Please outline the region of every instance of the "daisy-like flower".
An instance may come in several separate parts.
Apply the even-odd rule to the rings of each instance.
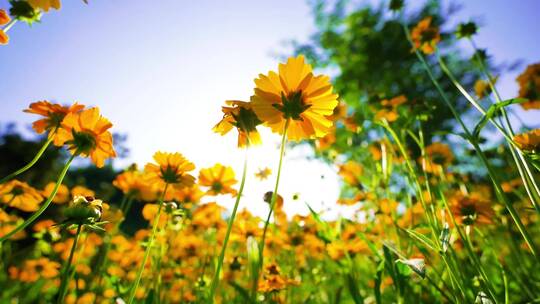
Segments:
[[[186,172],[191,171],[195,169],[195,165],[189,161],[180,153],[176,153],[156,152],[153,157],[157,164],[149,163],[145,166],[145,170],[148,174],[149,181],[161,184],[165,183],[174,185],[176,188],[189,187],[194,184],[195,178]]]
[[[428,16],[420,21],[413,29],[411,33],[411,38],[413,42],[414,47],[420,50],[426,54],[432,54],[435,50],[436,44],[441,40],[440,36],[439,29],[431,24],[432,22],[432,17]]]
[[[95,196],[95,192],[92,190],[80,185],[77,185],[71,189],[71,195],[72,197],[81,196],[85,197],[89,196],[91,197]]]
[[[363,167],[358,163],[354,161],[349,161],[344,164],[339,166],[339,171],[338,173],[343,179],[346,183],[352,186],[357,186],[361,185],[360,178],[362,176],[363,172]]]
[[[272,172],[270,168],[266,167],[264,168],[259,168],[259,169],[255,174],[256,178],[257,178],[262,181],[263,180],[267,179],[269,175],[271,175]]]
[[[1,9],[0,10],[0,26],[2,26],[10,22],[11,19],[5,10]],[[2,28],[1,30],[0,28],[0,45],[6,44],[9,42],[9,38]]]
[[[449,146],[442,143],[436,142],[426,147],[426,158],[422,159],[420,156],[418,160],[422,165],[424,170],[429,173],[437,173],[452,163],[454,159],[454,156]]]
[[[0,45],[5,45],[9,43],[9,36],[5,33],[3,29],[0,29]]]
[[[21,210],[27,212],[31,212],[39,210],[39,204],[42,202],[43,198],[39,191],[30,186],[26,183],[18,180],[13,180],[0,185],[0,202]]]
[[[333,93],[333,88],[327,75],[313,75],[311,65],[305,63],[303,56],[289,58],[286,64],[280,64],[278,73],[271,71],[266,75],[262,74],[255,81],[255,94],[252,98],[252,108],[260,119],[275,132],[283,134],[285,123],[289,122],[287,136],[289,140],[299,140],[323,137],[330,131],[333,125],[333,121],[329,119],[338,103],[338,95]]]
[[[61,184],[58,189],[56,194],[52,201],[54,203],[59,204],[63,204],[69,202],[70,198],[70,192],[67,186]],[[45,186],[45,187],[42,192],[41,192],[44,197],[49,197],[52,193],[56,184],[57,183],[51,182]]]
[[[116,156],[113,145],[113,141],[112,134],[108,131],[112,126],[108,119],[101,116],[98,108],[90,108],[77,113],[71,112],[65,116],[54,140],[54,144],[58,146],[67,145],[72,154],[81,155],[85,157],[90,157],[97,167],[103,167],[106,159]]]
[[[61,8],[61,4],[60,0],[27,0],[28,3],[35,9],[39,9],[45,12],[47,12],[52,8],[58,10]]]
[[[529,101],[520,104],[525,110],[534,109],[540,109],[540,63],[530,64],[532,65],[527,66],[526,70],[521,74],[516,79],[520,86],[519,93],[519,97],[529,99]]]
[[[209,187],[207,194],[211,195],[228,194],[236,195],[237,191],[231,187],[237,183],[234,172],[232,168],[228,166],[224,166],[219,163],[210,168],[201,169],[199,173],[199,185]]]
[[[36,133],[41,134],[47,131],[49,132],[49,136],[53,134],[55,130],[59,128],[66,115],[70,113],[77,113],[83,110],[85,106],[75,103],[70,106],[64,106],[60,104],[51,103],[47,101],[39,101],[30,104],[29,108],[24,110],[24,112],[29,113],[40,115],[45,117],[34,122],[32,126]]]
[[[451,198],[451,204],[450,209],[458,224],[470,225],[475,224],[489,224],[494,223],[492,219],[495,215],[490,202],[479,197],[481,196],[474,193],[468,196],[458,194]]]
[[[12,20],[11,19],[7,13],[4,9],[0,9],[0,26],[8,23]]]
[[[35,282],[41,278],[50,279],[57,277],[59,274],[60,264],[45,257],[40,258],[31,260],[26,260],[20,269],[11,266],[9,270],[11,279],[17,279],[23,282]]]
[[[152,187],[148,181],[148,176],[143,172],[135,170],[128,170],[118,175],[113,182],[114,186],[122,191],[125,195],[134,197],[141,200],[146,201],[150,201],[155,200],[155,193]]]
[[[253,110],[251,102],[238,101],[234,100],[230,100],[225,103],[229,106],[223,106],[222,111],[224,114],[222,120],[214,126],[213,131],[222,135],[226,135],[234,126],[238,131],[238,147],[243,147],[247,145],[256,145],[261,143],[260,135],[256,127],[262,123]]]
[[[540,129],[535,129],[528,132],[517,135],[514,137],[514,141],[518,146],[521,149],[525,151],[534,153],[536,152],[540,152]]]

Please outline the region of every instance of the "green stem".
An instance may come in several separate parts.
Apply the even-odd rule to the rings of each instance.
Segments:
[[[475,58],[478,62],[481,70],[486,77],[489,85],[495,97],[496,102],[498,103],[502,102],[500,95],[493,82],[493,78],[489,72],[487,67],[485,63],[482,58],[478,54],[478,48],[472,38],[468,38],[475,52],[474,55]],[[522,162],[523,168],[527,174],[528,180],[525,180],[525,186],[528,191],[528,184],[529,180],[532,185],[535,192],[537,198],[540,198],[540,189],[530,168],[530,164],[524,156],[520,149],[517,146],[515,151],[519,157],[520,161]],[[502,106],[501,111],[506,123],[505,127],[508,133],[513,137],[514,135],[514,131],[507,113],[506,109]],[[534,206],[539,210],[538,205],[533,202]]]
[[[540,207],[537,202],[538,196],[540,196],[540,192],[537,187],[532,174],[525,175],[525,171],[528,169],[528,165],[526,161],[522,156],[519,149],[513,140],[513,131],[510,126],[510,123],[507,116],[505,115],[507,123],[505,129],[491,117],[487,120],[496,127],[506,140],[515,163],[516,163],[519,174],[522,179],[528,195],[537,212],[540,212]],[[452,73],[437,51],[438,62],[441,68],[449,78],[454,85],[471,104],[477,108],[479,112],[485,116],[486,112],[482,107],[462,86]],[[487,74],[488,79],[493,91],[495,88],[491,81],[489,74]],[[497,102],[500,102],[500,98],[498,94],[496,94]],[[506,114],[505,108],[500,109]],[[531,189],[530,184],[534,187]],[[532,192],[533,189],[537,192]],[[483,67],[482,63],[479,64]],[[520,158],[517,157],[518,154]]]
[[[8,233],[0,238],[0,243],[1,243],[8,239],[12,236],[18,232],[22,230],[35,221],[47,208],[50,204],[54,198],[73,160],[77,154],[73,154],[70,158],[65,165],[60,175],[59,176],[55,186],[52,192],[48,198],[45,202],[31,217],[24,221],[24,222]]]
[[[80,236],[80,233],[82,228],[82,224],[78,224],[77,230],[73,244],[70,253],[69,257],[65,266],[63,275],[60,287],[59,294],[57,301],[58,304],[64,303],[64,299],[67,293],[70,277],[71,279],[71,275],[72,272],[70,268],[73,260],[74,254],[76,250],[78,241]]]
[[[32,167],[40,158],[53,140],[53,136],[50,133],[49,137],[44,143],[38,152],[31,161],[21,168],[14,172],[8,175],[0,180],[0,184],[2,184],[12,179],[18,175],[26,171]]]
[[[12,26],[17,22],[17,19],[12,19],[2,30],[5,32],[3,33],[7,33]]]
[[[511,216],[522,236],[535,258],[539,259],[536,246],[523,224],[518,214],[511,203],[509,201],[502,189],[498,178],[484,153],[479,146],[477,140],[473,138],[471,133],[463,121],[434,76],[428,64],[418,50],[414,48],[416,55],[423,66],[432,82],[441,96],[443,100],[450,110],[462,129],[467,140],[472,146],[486,168],[491,179],[497,196],[503,203]],[[409,30],[406,24],[403,24],[404,31],[409,42],[414,47],[411,39]]]
[[[248,155],[248,146],[246,146],[245,151],[244,164],[241,182],[232,213],[229,219],[227,228],[222,249],[219,256],[218,262],[211,285],[210,293],[210,297],[212,304],[214,301],[214,295],[219,283],[220,272],[222,267],[227,246],[229,238],[232,228],[237,211],[241,197],[244,187],[246,178]]]
[[[282,164],[286,143],[287,137],[287,132],[290,121],[288,118],[284,126],[281,143],[280,150],[280,154],[277,173],[275,186],[272,195],[271,199],[269,212],[264,226],[261,242],[259,245],[259,270],[262,269],[263,265],[265,243],[266,235],[268,227],[278,196],[278,188],[281,174]],[[254,302],[256,295],[256,291],[258,283],[258,276],[254,279],[254,283],[252,287],[252,299]]]
[[[169,184],[166,183],[163,193],[158,201],[159,205],[158,210],[154,219],[152,233],[148,241],[147,246],[143,260],[141,265],[138,271],[136,279],[130,291],[129,297],[128,304],[132,303],[134,299],[136,291],[139,285],[145,265],[148,259],[154,239],[156,234],[157,228],[159,225],[159,220],[163,204],[163,200],[164,198]]]

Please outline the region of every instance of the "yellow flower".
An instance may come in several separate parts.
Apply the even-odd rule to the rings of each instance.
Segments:
[[[76,186],[71,189],[71,193],[72,197],[80,196],[87,197],[93,197],[95,196],[95,192],[83,186]]]
[[[10,268],[10,277],[13,279],[17,279],[23,282],[35,282],[41,278],[50,279],[57,277],[59,274],[60,264],[49,259],[44,257],[39,258],[31,260],[26,260],[20,270],[14,267]]]
[[[39,191],[33,188],[26,183],[18,180],[13,180],[0,185],[0,202],[21,210],[27,212],[33,212],[39,210],[39,204],[42,202],[43,198]]]
[[[145,201],[152,201],[156,199],[156,196],[148,180],[148,176],[144,173],[136,170],[128,170],[118,175],[113,182],[113,185],[122,191],[124,194],[129,196],[132,195],[136,198]]]
[[[214,126],[213,131],[222,135],[224,135],[230,131],[234,127],[236,127],[238,131],[238,147],[243,147],[247,145],[255,145],[261,143],[261,139],[256,127],[261,123],[252,108],[252,104],[248,102],[230,100],[225,103],[233,107],[222,106],[222,111],[224,114],[222,120]]]
[[[4,9],[0,9],[0,26],[9,23],[11,19],[10,18],[6,11]],[[2,28],[1,30],[0,28],[0,45],[3,45],[8,43],[9,42],[9,38]]]
[[[145,167],[145,170],[148,174],[150,182],[155,182],[159,184],[165,183],[172,184],[178,188],[185,187],[189,187],[194,184],[195,178],[186,172],[191,171],[195,169],[195,165],[189,161],[180,153],[176,153],[156,152],[153,157],[157,164],[148,163]]]
[[[481,198],[482,196],[474,193],[468,196],[460,194],[454,195],[450,200],[450,209],[458,224],[470,225],[475,224],[492,224],[495,214],[489,201]]]
[[[210,187],[206,194],[213,195],[225,194],[229,193],[236,196],[236,191],[231,187],[238,182],[235,178],[233,169],[228,166],[224,166],[219,163],[210,168],[201,169],[199,173],[199,185]]]
[[[4,9],[0,9],[0,26],[8,23],[12,20],[11,19],[7,13]]]
[[[255,173],[256,178],[260,179],[258,180],[263,180],[267,179],[269,175],[271,175],[272,172],[270,168],[266,167],[264,168],[259,168],[258,172]]]
[[[521,149],[528,152],[540,152],[540,129],[535,129],[528,132],[517,135],[514,137],[514,141],[518,146]]]
[[[479,99],[481,99],[485,97],[491,93],[491,90],[488,82],[481,79],[479,79],[475,82],[474,87],[474,89],[475,93]]]
[[[454,156],[449,146],[442,143],[436,142],[426,147],[425,151],[426,153],[426,158],[422,159],[420,156],[418,160],[422,165],[424,170],[429,173],[438,173],[453,162]]]
[[[0,29],[0,45],[5,45],[9,43],[9,36],[5,33],[3,29]]]
[[[436,45],[440,40],[440,36],[439,29],[431,24],[432,20],[432,16],[428,16],[420,21],[413,29],[411,33],[411,38],[413,42],[414,48],[419,49],[426,54],[432,54],[435,50]]]
[[[54,144],[58,146],[67,144],[69,149],[72,154],[79,154],[86,157],[90,157],[97,167],[103,167],[106,159],[112,157],[116,156],[113,145],[113,140],[112,135],[108,130],[113,126],[107,119],[101,116],[98,108],[91,108],[75,113],[71,112],[66,115],[55,137]]]
[[[4,210],[0,208],[0,238],[8,233],[9,233],[14,229],[20,224],[23,222],[23,219],[15,215],[11,215],[5,212]],[[21,230],[11,237],[12,240],[18,240],[23,239],[27,236],[25,230]]]
[[[54,203],[59,204],[63,204],[68,202],[70,198],[70,193],[68,187],[62,184],[59,187],[57,192],[55,196],[52,201]],[[56,183],[52,182],[49,182],[45,187],[42,192],[41,192],[44,197],[49,197],[52,193]]]
[[[282,134],[287,120],[290,124],[287,131],[288,140],[298,140],[322,137],[332,130],[333,121],[329,119],[338,103],[338,95],[333,93],[333,89],[328,76],[322,75],[314,76],[310,65],[305,63],[303,56],[289,58],[286,64],[279,64],[279,73],[271,71],[266,75],[260,74],[259,78],[255,79],[255,94],[252,98],[252,108],[260,119],[275,132]]]
[[[521,104],[524,110],[535,109],[540,109],[540,63],[539,63],[529,65],[523,73],[518,76],[516,80],[518,81],[520,87],[519,92],[519,97],[529,99],[529,101]]]
[[[353,161],[349,161],[344,164],[339,166],[339,170],[338,174],[342,177],[345,182],[352,186],[357,186],[361,185],[360,178],[363,173],[363,170],[362,166],[358,163]]]
[[[47,101],[39,101],[30,104],[29,108],[24,110],[24,112],[43,116],[45,117],[34,122],[32,126],[36,133],[41,134],[45,132],[45,131],[52,132],[59,128],[66,115],[70,113],[77,113],[83,110],[85,106],[75,103],[70,106],[65,106],[58,104],[54,104]]]
[[[60,0],[27,0],[28,3],[35,9],[40,9],[46,12],[48,12],[50,8],[54,8],[54,9],[58,10],[61,8],[61,4]]]

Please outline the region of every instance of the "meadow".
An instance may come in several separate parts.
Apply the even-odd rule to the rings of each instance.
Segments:
[[[473,21],[462,22],[450,30],[441,30],[444,19],[435,6],[426,6],[412,14],[405,14],[402,1],[393,0],[380,10],[366,9],[348,13],[317,11],[321,31],[313,44],[297,45],[295,53],[276,63],[271,71],[255,71],[252,96],[223,96],[223,107],[209,110],[219,112],[223,119],[209,126],[216,134],[237,137],[237,152],[245,157],[242,169],[220,163],[201,168],[178,151],[156,151],[151,162],[115,170],[109,162],[120,154],[113,135],[114,125],[98,107],[75,103],[67,104],[44,100],[30,101],[22,111],[37,118],[31,126],[38,139],[29,150],[12,144],[16,152],[32,154],[20,166],[0,177],[0,303],[494,303],[540,303],[540,129],[515,123],[516,109],[540,114],[540,62],[521,67],[514,98],[503,99],[497,90],[499,70],[491,66],[488,52],[474,43],[478,27]],[[310,215],[288,215],[283,208],[292,201],[280,194],[280,178],[290,173],[282,161],[287,150],[307,144],[317,158],[337,169],[342,187],[340,198],[334,203],[351,207],[352,214],[330,220],[307,204]],[[61,8],[60,0],[16,0],[0,10],[0,47],[9,49],[11,27],[37,23],[44,14]],[[247,180],[275,180],[273,188],[260,195],[270,212],[263,218],[239,207]],[[281,141],[274,159],[265,164],[250,163],[250,149],[265,141],[262,128],[280,135]],[[86,157],[92,163],[91,173],[84,180],[73,162]],[[450,51],[457,41],[475,49],[471,59]],[[231,211],[219,204],[223,195],[235,199]],[[99,172],[107,172],[110,182],[98,181]],[[260,168],[256,175],[247,175],[249,166]],[[0,145],[9,148],[10,143],[4,135]],[[56,162],[45,170],[48,158]],[[339,66],[339,76],[331,69]]]

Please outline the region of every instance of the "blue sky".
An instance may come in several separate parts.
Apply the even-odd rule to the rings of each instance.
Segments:
[[[11,40],[9,46],[0,48],[0,106],[0,122],[16,121],[23,128],[36,118],[21,111],[31,102],[46,99],[63,103],[79,102],[100,107],[102,113],[114,123],[114,131],[128,134],[128,146],[131,150],[130,158],[121,164],[149,162],[155,150],[179,151],[195,162],[198,168],[210,166],[217,162],[232,165],[240,175],[242,153],[235,149],[235,136],[221,137],[212,133],[211,128],[221,117],[220,107],[225,99],[248,99],[253,89],[253,79],[259,74],[276,68],[278,62],[274,54],[288,53],[284,42],[292,39],[305,40],[314,29],[309,9],[304,0],[240,1],[115,0],[103,1],[92,0],[88,6],[80,1],[64,0],[62,10],[46,14],[41,23],[31,27],[18,22],[10,31]],[[482,27],[477,39],[479,45],[488,49],[497,61],[523,60],[526,65],[540,60],[540,43],[536,34],[539,24],[540,1],[532,0],[509,1],[491,0],[487,1],[467,1],[459,16],[464,21],[474,18],[481,21]],[[340,191],[334,168],[301,158],[308,151],[300,149],[287,154],[281,188],[289,211],[305,213],[304,200],[321,210],[323,204],[332,206]],[[268,166],[274,170],[277,162],[277,137],[264,132],[265,145],[252,151],[252,172],[259,167]],[[250,178],[243,204],[259,215],[266,214],[266,209],[261,199],[263,193],[272,188],[274,176],[262,183]],[[503,75],[499,82],[503,97],[512,98],[517,91],[514,74]],[[537,120],[538,112],[523,114],[528,123]],[[229,206],[232,202],[227,198],[218,198],[218,202]],[[297,191],[302,199],[293,203],[290,199]],[[0,0],[0,8],[8,7],[7,0]],[[344,209],[332,208],[333,215]]]

